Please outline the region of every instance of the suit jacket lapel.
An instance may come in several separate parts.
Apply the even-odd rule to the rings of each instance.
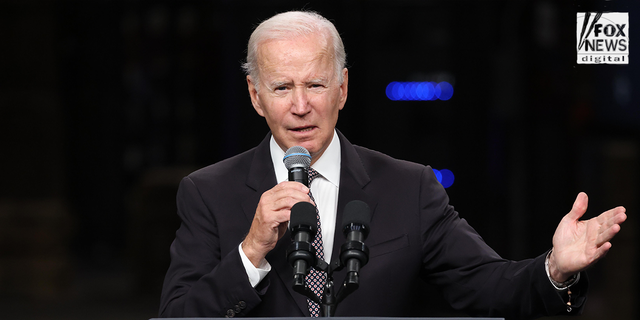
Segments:
[[[266,191],[274,187],[277,183],[270,152],[270,144],[271,134],[268,134],[256,148],[247,179],[246,185],[255,191],[242,202],[243,209],[250,225],[253,220],[256,208],[262,194]],[[272,278],[273,280],[280,279],[304,315],[309,317],[309,313],[306,298],[300,294],[293,291],[292,285],[293,279],[293,270],[286,258],[286,250],[291,242],[291,237],[289,229],[278,242],[275,248],[266,257],[267,261],[271,264],[273,272],[277,273],[277,277]]]
[[[372,218],[378,201],[371,197],[363,190],[370,181],[370,177],[366,171],[360,157],[351,143],[342,135],[340,131],[337,131],[341,144],[341,166],[340,181],[338,205],[334,240],[332,261],[339,259],[340,249],[345,240],[342,229],[343,212],[347,203],[354,200],[362,200],[370,206]],[[341,287],[347,273],[342,271],[340,272],[334,272],[333,276],[336,289]]]
[[[257,205],[262,194],[276,185],[276,180],[270,155],[269,145],[271,134],[267,134],[260,144],[256,147],[246,180],[246,185],[254,191],[247,197],[243,200],[242,204],[244,212],[250,224],[253,220],[253,219]]]

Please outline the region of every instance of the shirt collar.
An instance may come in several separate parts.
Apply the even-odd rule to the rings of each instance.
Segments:
[[[312,166],[315,169],[326,179],[337,187],[339,187],[340,181],[341,149],[340,141],[334,128],[334,134],[330,144],[322,155]],[[276,177],[278,183],[288,180],[288,172],[282,160],[284,157],[285,151],[283,151],[275,141],[275,139],[272,134],[270,141],[270,151]]]

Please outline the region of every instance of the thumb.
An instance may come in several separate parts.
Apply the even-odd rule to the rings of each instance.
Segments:
[[[588,197],[586,193],[582,192],[580,192],[577,197],[570,212],[565,217],[573,221],[576,221],[582,217],[586,211],[588,206]]]

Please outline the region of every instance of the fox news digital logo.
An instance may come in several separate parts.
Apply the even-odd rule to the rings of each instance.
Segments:
[[[601,13],[579,12],[577,16],[576,32],[577,38],[577,64],[629,64],[629,24],[628,13],[610,12]]]

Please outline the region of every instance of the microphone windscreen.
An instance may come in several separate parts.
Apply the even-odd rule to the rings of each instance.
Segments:
[[[316,207],[312,204],[308,202],[297,202],[291,209],[290,222],[290,229],[293,231],[298,228],[302,228],[310,230],[314,235],[317,230],[317,218]]]
[[[310,154],[306,148],[299,146],[295,146],[288,149],[285,153],[283,160],[285,167],[289,170],[296,167],[300,167],[309,168],[311,162],[311,158]]]
[[[367,229],[369,228],[369,224],[371,219],[370,210],[369,206],[365,202],[358,200],[354,200],[346,204],[344,211],[344,214],[342,224],[342,229],[352,224],[358,224],[363,226]]]

